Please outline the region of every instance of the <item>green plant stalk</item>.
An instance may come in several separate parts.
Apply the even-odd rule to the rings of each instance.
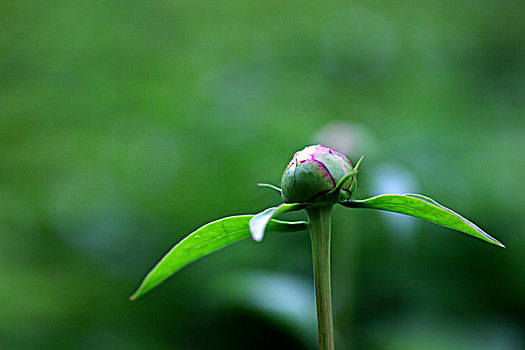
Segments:
[[[332,312],[331,289],[330,256],[331,228],[331,214],[333,205],[328,205],[310,206],[306,208],[309,218],[309,222],[308,226],[312,245],[313,267],[318,327],[319,347],[320,350],[334,350],[334,337]]]

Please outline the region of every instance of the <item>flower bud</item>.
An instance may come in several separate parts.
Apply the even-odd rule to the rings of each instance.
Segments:
[[[339,192],[328,198],[324,196],[334,189],[341,179],[352,172],[353,168],[347,157],[340,153],[322,145],[313,145],[306,148],[296,153],[285,169],[282,177],[281,184],[284,201],[289,203],[322,201],[333,202],[350,199],[351,194],[356,185],[356,180],[355,176],[347,179]]]

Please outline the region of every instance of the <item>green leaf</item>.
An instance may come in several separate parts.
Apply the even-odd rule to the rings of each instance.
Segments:
[[[302,203],[284,203],[276,207],[272,207],[267,209],[260,213],[255,215],[249,222],[249,226],[253,240],[259,242],[263,239],[265,232],[266,227],[269,221],[275,216],[282,213],[299,210],[304,208],[306,206]]]
[[[355,175],[356,175],[360,172],[359,167],[361,163],[364,158],[364,154],[358,161],[353,171],[343,177],[337,184],[327,195],[330,195],[335,193],[339,193],[345,182],[351,177],[352,177],[351,184],[353,183]]]
[[[244,239],[250,237],[249,222],[254,216],[252,215],[241,215],[228,217],[214,221],[203,226],[189,235],[173,247],[157,264],[147,275],[137,290],[129,299],[134,300],[143,295],[161,283],[176,272],[189,263],[215,251]],[[268,224],[266,230],[269,232],[294,232],[307,230],[307,226],[306,222],[290,222],[271,220]]]
[[[360,165],[364,158],[364,155],[362,155],[356,164],[354,168],[354,171],[358,170]]]
[[[344,176],[332,190],[326,194],[327,196],[332,195],[339,192],[343,186],[346,181],[351,177],[352,177],[351,184],[353,181],[353,177],[359,173],[361,171],[357,170],[355,170],[350,173]]]
[[[270,184],[262,183],[258,183],[257,186],[262,187],[264,187],[272,189],[278,192],[282,195],[282,190],[278,187]]]
[[[363,200],[346,201],[342,203],[344,206],[354,208],[369,208],[399,213],[423,219],[439,225],[459,231],[480,239],[492,244],[505,248],[505,246],[473,223],[459,214],[429,198],[425,196],[417,194],[405,194],[403,195],[381,195]]]

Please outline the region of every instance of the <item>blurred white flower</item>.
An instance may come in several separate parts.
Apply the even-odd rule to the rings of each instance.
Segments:
[[[335,149],[344,154],[351,157],[354,161],[364,154],[369,155],[375,151],[376,147],[376,143],[373,137],[366,128],[360,125],[350,123],[343,121],[334,121],[324,126],[314,137],[314,142]]]
[[[399,164],[391,163],[384,163],[368,173],[372,173],[372,190],[374,194],[395,194],[414,193],[418,191],[418,182],[415,176],[408,170]],[[385,219],[390,230],[397,238],[407,237],[412,235],[416,227],[417,219],[402,214],[387,212],[380,212]]]

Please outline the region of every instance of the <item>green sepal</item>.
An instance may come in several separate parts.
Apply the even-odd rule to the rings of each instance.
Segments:
[[[353,171],[343,177],[331,191],[316,199],[320,202],[333,202],[334,200],[341,201],[340,194],[342,188],[348,180],[350,178],[352,178],[348,187],[348,188],[352,194],[357,185],[356,175],[360,172],[359,167],[361,163],[364,158],[364,154],[358,161]]]
[[[357,177],[353,177],[349,189],[351,193],[352,195],[357,187]],[[364,155],[362,155],[356,164],[353,170],[358,172],[360,171],[359,169],[360,165],[364,158]]]
[[[344,176],[334,188],[330,192],[325,195],[327,196],[332,195],[339,192],[344,185],[347,180],[352,177],[351,184],[353,181],[353,177],[359,173],[361,171],[359,170],[355,170],[350,173]]]
[[[257,186],[262,187],[269,188],[274,190],[278,192],[282,195],[282,189],[274,185],[270,184],[262,183],[258,183]]]

